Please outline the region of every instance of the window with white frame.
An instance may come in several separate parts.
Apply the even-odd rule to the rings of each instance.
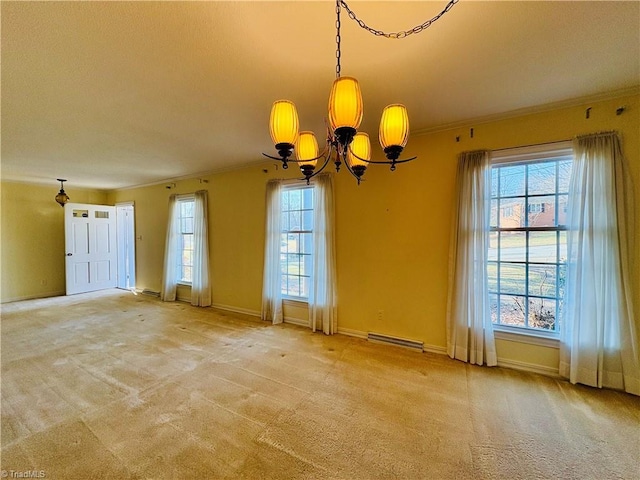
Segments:
[[[490,240],[487,266],[492,320],[495,326],[516,331],[527,329],[531,331],[558,333],[559,329],[558,317],[561,311],[565,288],[567,248],[566,224],[568,191],[572,165],[572,152],[570,145],[504,150],[492,154]]]
[[[191,284],[192,280],[194,237],[194,200],[192,197],[178,198],[179,226],[179,236],[177,244],[178,253],[177,278],[177,282],[183,284]]]
[[[283,296],[299,299],[306,299],[309,295],[309,288],[313,262],[312,258],[313,252],[313,218],[314,214],[313,207],[313,186],[292,185],[283,188],[281,201],[282,229],[280,247],[281,291]]]

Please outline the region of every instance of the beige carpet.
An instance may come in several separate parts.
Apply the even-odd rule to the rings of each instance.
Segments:
[[[2,439],[1,467],[9,479],[31,471],[51,479],[128,478],[171,479],[262,478],[281,479],[503,479],[564,478],[587,479],[640,479],[640,399],[623,393],[577,386],[550,378],[506,369],[473,367],[438,355],[422,354],[339,335],[328,337],[296,326],[270,326],[251,317],[176,303],[170,304],[119,290],[2,305]]]

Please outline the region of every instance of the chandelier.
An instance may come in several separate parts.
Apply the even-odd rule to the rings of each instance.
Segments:
[[[69,196],[66,193],[64,189],[64,183],[68,180],[59,178],[57,179],[61,184],[61,188],[58,194],[56,195],[55,200],[60,206],[64,207],[66,203],[70,200]]]
[[[359,184],[369,164],[388,164],[393,172],[398,164],[408,162],[418,157],[400,159],[400,155],[407,143],[409,132],[409,121],[406,107],[401,104],[392,104],[384,108],[379,126],[379,140],[387,160],[371,160],[371,147],[368,134],[357,130],[363,118],[363,103],[359,84],[356,78],[341,75],[341,53],[340,16],[342,7],[348,12],[348,16],[370,33],[392,39],[402,39],[412,34],[422,32],[450,10],[460,0],[451,0],[439,14],[423,23],[409,30],[392,33],[387,33],[372,28],[359,19],[344,0],[336,0],[336,77],[329,96],[328,115],[325,121],[327,128],[327,138],[324,150],[320,154],[317,139],[312,131],[299,131],[299,123],[297,111],[294,103],[288,100],[277,100],[272,107],[270,117],[270,133],[279,157],[273,156],[263,153],[266,157],[281,161],[284,169],[288,169],[288,162],[298,163],[308,185],[311,178],[321,172],[333,157],[336,170],[344,163]],[[322,167],[316,169],[319,161]],[[292,159],[294,151],[297,157]]]

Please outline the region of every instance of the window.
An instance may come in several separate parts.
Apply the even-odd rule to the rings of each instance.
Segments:
[[[290,187],[285,187],[282,192],[281,206],[282,220],[282,229],[280,247],[281,291],[283,296],[306,299],[309,295],[309,288],[312,269],[313,225],[313,186],[307,187],[296,186]]]
[[[538,152],[528,152],[522,149],[498,152],[492,157],[491,182],[490,242],[487,266],[492,320],[495,325],[555,333],[559,330],[558,319],[564,297],[567,253],[566,220],[566,208],[572,163],[571,149],[554,146],[552,151],[548,146],[546,151],[537,148]]]
[[[187,284],[191,284],[192,280],[193,258],[194,232],[194,198],[178,198],[179,212],[179,235],[177,245],[178,251],[177,274],[177,279],[178,283]]]

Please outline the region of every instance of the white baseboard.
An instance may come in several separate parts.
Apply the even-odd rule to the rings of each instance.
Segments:
[[[364,339],[367,339],[367,332],[345,328],[338,327],[337,332],[338,334],[342,334],[348,336]]]
[[[63,291],[57,291],[53,292],[49,292],[38,294],[30,295],[15,297],[11,297],[7,299],[1,299],[0,303],[4,304],[5,303],[9,303],[21,301],[38,299],[43,298],[47,298],[61,296],[65,296],[67,292]]]
[[[227,311],[259,317],[261,317],[261,312],[259,311],[232,306],[220,304],[212,304],[211,307]]]
[[[443,355],[446,355],[447,353],[446,347],[439,346],[433,345],[424,345],[423,349],[425,352]]]
[[[498,363],[497,361],[499,367],[510,368],[516,370],[524,371],[539,374],[556,378],[562,378],[559,374],[559,369],[551,367],[535,364],[513,360],[505,359],[498,358]]]
[[[309,327],[309,323],[308,320],[305,320],[292,317],[284,317],[283,319],[285,324],[286,323],[304,327]]]

